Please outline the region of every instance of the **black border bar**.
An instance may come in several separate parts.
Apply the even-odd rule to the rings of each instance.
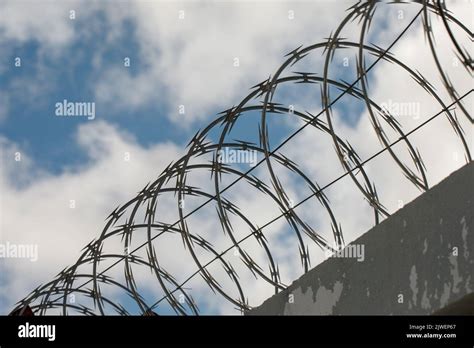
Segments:
[[[313,344],[403,344],[433,346],[440,344],[451,346],[460,345],[474,347],[474,316],[278,316],[211,316],[189,317],[159,316],[151,317],[63,317],[55,316],[33,317],[10,317],[2,316],[0,320],[0,344],[1,348],[19,345],[48,346],[70,344],[105,345],[128,344],[135,346],[150,344],[213,344],[226,345],[230,343],[249,344],[282,344],[290,346],[306,343]],[[50,341],[46,338],[18,338],[19,327],[26,324],[33,325],[55,325],[55,341]],[[448,334],[457,336],[437,338],[431,337],[408,338],[407,334]]]

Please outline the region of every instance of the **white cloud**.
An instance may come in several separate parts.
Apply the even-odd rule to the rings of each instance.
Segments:
[[[159,12],[157,7],[143,3],[130,8],[130,17],[137,20],[137,36],[140,40],[140,54],[147,66],[142,74],[133,77],[120,68],[107,68],[97,88],[97,96],[119,107],[144,105],[155,98],[158,90],[166,90],[162,102],[190,105],[185,124],[205,116],[203,112],[217,107],[224,109],[244,94],[251,83],[261,80],[274,71],[285,51],[292,47],[300,36],[302,43],[319,41],[339,18],[329,16],[312,31],[303,25],[314,20],[312,12],[303,10],[308,4],[302,3],[295,7],[295,16],[306,16],[293,31],[289,29],[292,24],[274,19],[287,14],[288,3],[261,4],[255,8],[251,5],[219,4],[233,10],[221,12],[215,6],[198,8],[189,3],[184,4],[186,20],[179,24],[176,18],[181,5],[168,5],[167,11]],[[4,157],[0,179],[2,198],[2,239],[17,243],[38,243],[40,256],[37,264],[24,260],[5,260],[2,285],[2,309],[6,312],[13,301],[76,260],[82,246],[98,235],[106,217],[116,205],[127,201],[171,161],[177,159],[183,151],[172,144],[160,144],[144,149],[131,136],[106,123],[95,121],[79,129],[76,140],[91,160],[79,168],[72,168],[57,176],[39,171],[35,161],[26,155],[20,163],[14,161],[12,154],[20,148],[3,138]],[[415,101],[421,104],[421,119],[399,118],[404,130],[408,131],[441,109],[426,92],[411,81],[407,74],[392,65],[382,63],[371,73],[374,77],[370,86],[370,96],[380,104],[388,98],[397,101]],[[462,150],[446,119],[440,118],[414,138],[428,168],[430,184],[434,184],[463,164]],[[304,130],[283,152],[302,166],[312,179],[323,185],[341,172],[329,137],[320,137],[318,132]],[[371,210],[348,179],[327,193],[349,241],[366,231],[372,222]],[[403,177],[393,161],[386,156],[368,165],[368,171],[375,182],[383,203],[393,212],[397,209],[398,200],[409,201],[419,194]],[[393,53],[408,65],[417,67],[442,92],[442,87],[426,46],[420,27],[409,34],[394,48]],[[335,128],[345,136],[364,159],[376,152],[380,147],[365,111],[355,127],[350,127],[342,121],[341,111],[335,111]],[[280,222],[266,232],[280,261],[282,276],[287,283],[293,279],[299,263],[298,252],[291,243],[285,244],[277,238],[285,226]],[[233,193],[233,198],[249,217],[260,225],[276,215],[276,209],[265,200],[242,189]],[[441,34],[437,37],[438,51],[443,55],[443,63],[461,94],[472,87],[472,80],[451,64],[452,45],[446,35]],[[189,226],[209,238],[218,246],[226,246],[229,239],[222,236],[215,213],[210,209],[199,215]],[[175,262],[181,252],[181,240],[171,239],[161,244],[163,261],[173,273],[185,278],[193,268],[193,263]],[[326,214],[316,202],[299,209],[304,217],[329,236],[329,221]],[[271,295],[261,281],[254,281],[249,273],[241,277],[246,284],[253,305]],[[197,280],[193,295],[200,296],[218,311],[231,312],[231,305],[206,297],[212,291]],[[24,41],[31,24],[10,33],[11,37]],[[387,22],[386,37],[400,29],[400,23],[378,18]],[[166,209],[168,201],[164,200],[161,209],[165,220],[172,223],[174,210]],[[193,181],[212,194],[211,184],[198,174]],[[285,178],[292,196],[305,196],[289,178]],[[66,38],[44,37],[37,33],[38,39],[57,44],[65,42]],[[255,242],[246,248],[253,256],[263,259]],[[459,115],[465,129],[472,144],[472,125]],[[117,25],[125,16],[122,9],[111,15]],[[460,4],[452,8],[455,15],[468,16]],[[232,66],[232,58],[237,55],[243,59],[237,71]],[[245,234],[244,224],[236,223],[237,234]],[[318,261],[322,259],[318,250],[314,248],[311,255]],[[260,23],[258,31],[247,24]],[[130,153],[130,162],[123,161],[126,152]],[[138,276],[140,280],[148,276],[141,270]],[[439,23],[433,23],[435,30],[442,31]],[[75,209],[69,207],[71,198],[75,200]],[[472,96],[466,104],[472,110]],[[452,156],[456,151],[460,154],[457,161]],[[443,99],[449,103],[446,93],[441,92]],[[331,13],[338,13],[331,3]],[[460,38],[464,43],[469,44],[468,38]],[[401,153],[404,162],[410,157]],[[41,21],[36,28],[43,31]],[[116,242],[110,248],[121,247]],[[18,187],[18,180],[26,183]],[[255,70],[263,75],[256,77]]]
[[[31,40],[35,40],[50,47],[54,47],[64,45],[69,43],[73,37],[74,30],[69,23],[69,10],[72,9],[64,3],[48,4],[30,1],[7,1],[0,3],[0,28],[3,41],[12,40],[22,43]]]
[[[196,121],[209,119],[214,116],[209,113],[237,102],[247,93],[250,86],[268,78],[269,72],[275,70],[285,54],[298,46],[312,43],[315,37],[327,37],[330,31],[338,22],[352,1],[323,2],[326,15],[314,17],[320,7],[320,2],[216,2],[211,5],[186,1],[180,2],[122,2],[112,9],[103,2],[93,2],[86,5],[78,1],[58,2],[5,1],[0,4],[0,30],[3,34],[0,44],[11,42],[24,43],[33,41],[38,44],[38,57],[61,58],[73,50],[78,50],[74,45],[83,43],[105,33],[104,44],[88,54],[96,71],[93,81],[97,101],[105,104],[110,113],[126,108],[134,110],[150,105],[164,105],[169,111],[164,116],[174,121],[177,126],[187,127]],[[122,59],[115,62],[107,61],[105,48],[120,41],[135,43],[139,50],[126,52],[126,47],[120,47],[131,60],[132,68],[124,68]],[[178,105],[185,105],[185,115],[178,114]],[[128,32],[124,29],[130,22],[134,31]],[[67,59],[72,61],[82,52],[77,52]],[[75,19],[70,19],[70,11],[75,11]],[[184,19],[179,19],[180,11],[184,11]],[[235,68],[236,58],[240,66]]]
[[[411,78],[409,74],[393,64],[380,62],[369,74],[372,78],[369,84],[369,97],[380,105],[391,100],[396,103],[405,102],[416,102],[420,109],[419,117],[415,118],[410,115],[401,115],[397,117],[405,134],[443,109],[441,105]],[[444,113],[408,138],[420,153],[427,168],[427,177],[430,188],[436,184],[465,163],[463,146],[460,139],[455,133]],[[289,158],[296,159],[310,176],[323,185],[340,175],[340,168],[330,136],[322,137],[320,132],[307,127],[286,149]],[[403,175],[401,170],[387,152],[365,166],[371,179],[375,184],[381,201],[391,214],[399,209],[399,203],[407,204],[421,193]],[[347,184],[336,184],[329,197],[341,223],[347,242],[363,234],[373,221],[373,215],[370,208],[350,180],[346,178]],[[445,90],[426,41],[421,27],[417,26],[415,30],[409,31],[391,51],[394,56],[410,67],[421,72],[435,88],[435,92],[439,94],[445,105],[449,105],[452,101]],[[344,112],[349,112],[350,108],[339,109],[335,105],[334,120],[334,128],[343,140],[348,140],[364,161],[382,148],[369,119],[368,111],[364,111],[355,127],[348,126],[344,119]],[[472,89],[472,79],[461,65],[453,64],[454,48],[444,29],[442,21],[433,20],[432,24],[436,39],[436,49],[440,57],[443,68],[461,95]],[[397,18],[397,11],[392,11],[393,17],[376,15],[372,29],[380,27],[380,21],[385,22],[386,29],[377,34],[383,38],[384,47],[406,26],[412,17],[407,15],[401,23]],[[465,136],[472,155],[473,147],[473,126],[457,107],[456,113],[465,132]],[[417,172],[406,149],[406,145],[402,143],[394,147],[395,152],[407,166]],[[449,7],[465,23],[472,25],[466,10],[466,3],[459,2]],[[328,230],[328,219],[324,217],[324,211],[318,210],[314,223],[323,223],[323,229]],[[381,120],[382,126],[389,136],[390,142],[396,141],[400,136],[390,132],[390,127]],[[462,45],[469,47],[470,43],[468,35],[457,32],[457,38]],[[474,97],[472,95],[463,100],[467,110],[472,110]],[[330,68],[330,76],[337,74],[337,65]],[[330,95],[333,99],[340,93],[335,93]],[[340,102],[350,101],[349,96]],[[349,81],[357,79],[354,75]]]
[[[311,43],[315,37],[324,37],[329,34],[328,29],[334,26],[350,2],[332,2],[324,3],[328,16],[315,16],[318,3],[304,2],[292,3],[284,2],[219,2],[206,5],[188,2],[176,3],[155,3],[139,2],[133,5],[128,4],[130,17],[136,25],[135,38],[139,45],[139,52],[130,52],[141,60],[138,75],[132,75],[128,69],[115,65],[105,66],[96,88],[96,94],[99,101],[107,102],[114,107],[135,107],[150,103],[164,103],[171,111],[166,115],[178,125],[189,126],[194,121],[212,118],[211,111],[236,102],[247,93],[249,87],[267,78],[270,72],[275,70],[281,61],[284,54],[300,45]],[[178,114],[179,105],[185,105],[185,115]],[[184,19],[179,19],[180,11],[184,11]],[[288,19],[292,12],[295,19]]]
[[[137,192],[172,160],[178,158],[179,150],[173,144],[163,143],[147,148],[140,147],[133,139],[109,124],[102,122],[94,122],[78,128],[77,140],[91,160],[77,170],[69,170],[57,176],[35,170],[37,164],[16,145],[3,139],[3,152],[1,176],[1,211],[2,215],[1,240],[19,244],[38,244],[39,252],[38,262],[33,263],[28,260],[10,259],[1,259],[7,271],[2,290],[2,310],[7,311],[9,306],[26,290],[50,279],[61,269],[75,262],[83,246],[98,235],[106,217],[119,202],[123,203]],[[29,177],[29,184],[17,188],[18,178]],[[20,162],[15,161],[15,155],[18,151],[23,154]],[[130,153],[130,161],[125,161],[126,152]],[[76,207],[70,209],[71,203]]]

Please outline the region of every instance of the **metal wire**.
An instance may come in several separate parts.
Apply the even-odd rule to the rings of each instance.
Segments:
[[[298,246],[303,273],[309,271],[311,260],[305,240],[309,240],[323,250],[336,250],[345,245],[341,226],[324,191],[342,178],[348,176],[373,209],[375,225],[390,214],[381,201],[364,165],[385,151],[410,182],[422,192],[429,189],[425,165],[419,152],[407,137],[440,115],[446,116],[464,151],[467,163],[473,159],[462,128],[454,110],[459,110],[472,124],[472,118],[462,101],[471,91],[460,95],[443,69],[435,47],[431,21],[433,15],[441,19],[460,61],[470,76],[473,66],[470,53],[459,44],[451,28],[453,24],[472,39],[473,34],[449,12],[445,5],[438,0],[433,2],[419,1],[421,9],[386,49],[366,43],[371,22],[377,7],[391,5],[372,1],[358,3],[349,8],[346,16],[326,41],[293,50],[272,77],[254,86],[249,94],[237,105],[221,113],[189,141],[187,153],[175,162],[169,164],[154,182],[148,184],[133,199],[112,211],[100,236],[87,245],[76,263],[60,272],[55,279],[37,288],[17,304],[13,313],[22,313],[26,307],[37,315],[53,314],[118,315],[169,313],[158,307],[164,300],[173,312],[184,315],[200,313],[197,302],[185,286],[199,274],[216,296],[229,302],[242,311],[251,309],[245,284],[239,276],[239,272],[225,256],[231,250],[235,250],[241,262],[255,277],[255,281],[268,283],[276,293],[288,287],[281,280],[279,267],[264,229],[283,217]],[[395,116],[379,105],[369,96],[368,73],[380,61],[389,62],[400,68],[430,95],[441,111],[410,131],[405,133]],[[300,169],[297,164],[278,151],[306,127],[312,127],[332,141],[338,159],[344,170],[343,174],[322,187]],[[367,108],[371,123],[382,147],[377,153],[363,161],[349,142],[342,139],[335,129],[332,107],[346,95],[362,100]],[[451,102],[447,106],[427,79],[391,54],[390,50],[420,18],[433,58]],[[244,183],[273,202],[282,213],[260,227],[224,194],[240,182]],[[274,100],[277,90],[292,83],[308,86],[320,85],[322,111],[316,115],[284,106]],[[183,249],[195,265],[197,270],[180,282],[159,260],[163,256],[156,251],[166,238],[175,235],[181,237]],[[230,243],[228,247],[216,249],[214,242],[190,231],[200,226],[187,226],[191,216],[211,203],[215,205],[217,215],[216,224]],[[357,79],[352,83],[329,78],[331,65],[336,50],[357,49]],[[332,230],[332,241],[296,212],[296,208],[315,196],[327,214]],[[304,124],[271,151],[270,147],[269,117],[290,116]],[[221,162],[218,155],[227,149],[238,151],[255,151],[263,158],[248,170]],[[242,139],[230,139],[234,126],[245,117],[249,118],[258,112],[260,116],[257,142],[252,142]],[[295,205],[278,172],[281,167],[297,177],[312,193]],[[310,72],[288,73],[288,69],[311,54],[323,51],[322,77]],[[190,174],[199,172],[210,172],[214,193],[188,184]],[[164,196],[176,198],[176,209],[179,219],[173,224],[167,224],[163,218],[170,205],[158,206]],[[268,270],[242,246],[243,242],[253,238],[257,242],[267,260]],[[342,30],[354,21],[359,21],[360,34],[358,43],[341,37]],[[137,284],[137,271],[141,281],[144,277],[142,269],[148,269],[153,276],[146,281],[147,287],[154,283],[158,291],[152,295],[144,293]],[[217,263],[221,265],[231,283],[222,286],[208,267]],[[410,155],[415,171],[393,151],[393,145],[403,143]],[[201,197],[206,201],[186,214],[183,203],[191,197]],[[236,220],[250,229],[250,233],[239,239],[235,230]],[[117,245],[117,237],[122,245],[123,253],[103,251],[111,245]],[[392,143],[383,127],[389,126],[399,139]],[[266,169],[265,173],[271,185],[255,174],[258,167]],[[370,66],[366,67],[365,57],[367,53],[377,58]],[[131,251],[133,237],[146,239]],[[122,277],[112,273],[117,265],[123,265]],[[333,100],[330,96],[330,89],[337,89],[342,92]],[[223,183],[225,175],[238,178],[227,185]],[[127,300],[117,304],[117,293],[127,296]],[[214,133],[218,134],[218,142],[211,141]],[[146,250],[146,257],[136,254]],[[208,255],[208,262],[203,259],[202,254]],[[177,242],[172,248],[181,248]],[[101,270],[103,264],[108,266]]]

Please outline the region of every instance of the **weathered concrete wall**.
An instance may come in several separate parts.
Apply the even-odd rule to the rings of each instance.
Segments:
[[[473,211],[474,183],[474,162],[471,162],[422,195],[386,220],[366,233],[351,244],[364,246],[365,260],[360,262],[355,258],[329,258],[294,282],[288,289],[268,299],[260,306],[247,313],[247,315],[299,315],[310,314],[314,315],[397,314],[430,314],[456,301],[474,291],[474,215]]]

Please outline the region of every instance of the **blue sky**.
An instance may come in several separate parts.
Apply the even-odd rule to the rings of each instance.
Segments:
[[[33,41],[22,43],[9,42],[4,45],[5,69],[2,75],[2,89],[15,92],[9,94],[9,114],[15,116],[6,118],[1,125],[2,133],[14,142],[22,144],[27,148],[29,154],[37,161],[37,165],[51,173],[59,173],[65,168],[83,164],[87,159],[83,151],[77,145],[73,137],[80,124],[90,122],[86,118],[62,119],[55,116],[55,104],[65,99],[72,102],[91,101],[95,100],[93,87],[99,77],[99,72],[94,67],[91,61],[93,57],[90,53],[102,45],[104,39],[101,30],[95,32],[93,36],[85,39],[76,40],[61,52],[60,57],[41,54],[38,43]],[[131,109],[109,111],[106,106],[99,103],[96,107],[97,118],[112,123],[134,135],[141,146],[163,141],[171,141],[181,144],[186,142],[189,132],[173,126],[163,114],[170,111],[158,103],[152,103]],[[129,57],[133,63],[128,69],[131,75],[137,74],[141,68],[137,45],[133,38],[133,26],[129,23],[118,41],[104,47],[103,59],[111,64],[122,65],[124,57]],[[30,79],[32,88],[38,89],[39,96],[29,97],[27,91],[18,88],[14,89],[15,83],[20,79]],[[22,58],[21,67],[15,67],[13,63],[16,57]],[[41,75],[41,81],[35,81],[34,77]],[[80,20],[77,25],[88,25]],[[100,15],[94,21],[100,22]]]
[[[183,153],[185,146],[192,136],[219,112],[234,105],[250,91],[250,87],[268,77],[287,51],[294,48],[292,41],[282,42],[277,48],[269,45],[264,59],[256,52],[240,52],[242,62],[257,60],[266,68],[257,73],[252,64],[247,64],[245,72],[236,81],[231,72],[223,82],[232,94],[222,97],[220,86],[212,87],[212,76],[206,76],[210,81],[200,81],[201,77],[197,77],[198,87],[205,89],[206,82],[211,82],[209,88],[198,92],[216,99],[213,103],[203,102],[198,108],[199,115],[194,119],[187,119],[183,122],[169,117],[176,114],[179,101],[175,102],[168,88],[173,81],[163,81],[160,74],[147,75],[156,63],[160,61],[168,43],[155,44],[153,60],[147,59],[145,52],[146,34],[137,32],[137,17],[121,18],[119,24],[112,21],[105,12],[108,7],[84,11],[85,7],[75,4],[63,6],[57,14],[49,5],[38,10],[44,11],[45,23],[35,23],[36,18],[30,18],[35,9],[32,3],[23,3],[18,7],[9,2],[4,13],[17,17],[19,23],[26,21],[23,28],[16,23],[2,28],[2,48],[1,87],[7,101],[3,106],[5,111],[0,124],[0,133],[11,145],[4,149],[4,163],[10,163],[13,154],[18,151],[30,160],[26,176],[19,175],[15,166],[9,184],[20,192],[27,193],[41,181],[51,179],[52,189],[57,190],[56,180],[65,176],[80,177],[102,159],[91,157],[90,148],[77,140],[82,128],[93,129],[95,122],[104,122],[118,132],[124,131],[133,138],[133,145],[145,149],[161,144],[172,143],[178,153]],[[55,116],[55,104],[64,100],[72,102],[96,102],[96,118],[89,121],[86,117],[64,118]],[[117,90],[123,76],[130,86],[124,86],[132,95],[134,87],[140,87],[132,80],[143,78],[152,85],[148,90],[149,96],[142,101],[129,103],[121,92],[112,93],[111,99],[101,98],[97,86],[101,84],[105,90]],[[75,258],[65,257],[69,262],[46,262],[44,267],[16,262],[13,267],[25,267],[27,273],[44,274],[36,277],[36,285],[44,282]],[[87,235],[96,237],[104,218],[117,205],[123,203],[126,199],[114,199],[107,204],[107,208],[97,208],[97,219],[85,214],[80,218],[87,221],[91,228]],[[255,138],[257,123],[248,116],[242,119],[233,131],[232,138]],[[271,142],[276,144],[293,128],[282,122],[270,120],[272,131]],[[46,231],[36,230],[34,237],[42,240],[40,250],[56,249],[57,239],[48,237]],[[91,237],[82,236],[84,241],[66,246],[75,255]],[[155,177],[165,166],[156,165],[144,175],[149,178]],[[11,272],[2,280],[3,286],[19,281]],[[108,78],[107,69],[123,71],[118,79]],[[78,15],[73,21],[67,18],[70,8],[75,8]],[[87,188],[90,184],[87,179],[78,179],[79,186]],[[183,62],[181,75],[194,69]],[[136,179],[135,189],[142,187],[147,181]],[[75,230],[70,219],[65,225],[66,231]],[[123,67],[124,57],[130,58],[131,67]],[[44,228],[58,234],[58,228],[49,227],[47,221]],[[250,31],[242,34],[242,42],[254,32]],[[14,67],[16,57],[21,58],[21,67]],[[205,302],[200,311],[206,313],[209,307]],[[168,308],[160,306],[160,312],[171,313]],[[15,235],[25,242],[30,240],[20,234]],[[132,304],[129,299],[122,298],[124,305]],[[181,60],[178,50],[172,59]],[[125,11],[135,6],[125,3]],[[28,7],[25,13],[21,13],[21,5]],[[26,295],[33,284],[22,290]],[[259,33],[263,37],[272,38],[268,33]],[[196,89],[190,89],[191,101]],[[173,48],[177,44],[170,40],[169,46]],[[124,183],[116,182],[118,191]],[[112,31],[116,33],[111,41],[109,36]],[[13,239],[4,234],[2,229],[2,238]],[[11,306],[2,301],[2,308]],[[134,192],[125,191],[125,197]],[[253,128],[252,137],[247,133]],[[168,70],[176,68],[172,63]],[[160,9],[168,7],[161,3]],[[260,16],[266,12],[262,8]],[[23,31],[30,32],[25,37]],[[213,69],[212,62],[207,65]],[[101,180],[113,180],[106,177]],[[48,215],[52,215],[52,206]]]
[[[170,161],[180,158],[192,136],[215,118],[216,113],[235,105],[250,92],[250,87],[268,78],[284,60],[284,54],[299,46],[324,41],[337,25],[352,2],[270,2],[266,3],[208,2],[203,7],[189,2],[175,3],[123,2],[113,9],[104,2],[95,2],[88,6],[76,1],[43,3],[5,1],[0,8],[0,82],[0,143],[3,152],[1,177],[3,226],[1,239],[22,243],[31,241],[39,244],[43,255],[38,263],[5,261],[5,277],[0,282],[2,288],[24,293],[53,276],[76,259],[81,248],[102,230],[105,218],[116,206],[125,202],[148,182],[156,177]],[[284,152],[322,186],[341,172],[340,164],[330,165],[336,157],[331,141],[308,128]],[[378,102],[405,100],[418,102],[426,116],[438,110],[433,100],[411,82],[411,77],[387,63],[381,63],[369,76],[370,95]],[[380,145],[372,131],[363,101],[346,96],[334,108],[336,129],[359,150],[362,158],[372,155]],[[370,227],[372,222],[366,206],[360,207],[361,198],[344,182],[330,195],[351,241]],[[423,34],[418,21],[394,51],[403,60],[423,71],[439,89],[443,88],[432,62],[428,65],[429,50],[413,52],[423,46]],[[386,47],[409,21],[417,8],[406,6],[403,20],[397,18],[398,12],[382,6],[366,40]],[[395,210],[399,200],[409,201],[419,193],[411,187],[399,190],[403,177],[395,179],[387,174],[390,168],[385,159],[368,167],[387,201],[386,205]],[[319,112],[320,86],[286,84],[278,89],[275,98],[285,105],[294,104],[299,111]],[[439,166],[438,156],[452,157],[452,151],[459,151],[459,144],[454,137],[439,152],[432,149],[429,136],[418,141],[420,148],[425,149],[435,183],[462,163]],[[279,212],[245,190],[231,192],[258,224],[262,225]],[[55,104],[65,99],[71,102],[95,102],[97,118],[55,116]],[[346,52],[337,52],[331,66],[331,77],[351,83],[356,78],[355,50],[347,50],[349,68],[341,64]],[[286,117],[269,117],[270,143],[274,148],[301,124]],[[289,262],[280,266],[290,282],[299,259],[285,250],[285,227],[277,226],[273,231],[281,259]],[[258,120],[257,113],[248,113],[235,127],[230,139],[256,140]],[[318,51],[285,72],[313,71],[322,76],[322,55]],[[317,204],[300,213],[327,234],[331,226]],[[293,197],[306,197],[306,187],[290,176],[281,175]],[[470,83],[461,72],[451,67],[451,75],[462,91]],[[207,213],[200,217],[203,230],[212,234],[216,228]],[[357,23],[352,23],[342,36],[358,40]],[[251,284],[257,302],[269,296],[256,285]],[[13,298],[5,293],[0,295],[0,309],[7,307]],[[448,39],[440,36],[440,51],[452,52]],[[209,298],[204,298],[202,312],[216,309]],[[32,279],[15,279],[14,270],[29,273]],[[123,164],[123,151],[131,151],[133,161]],[[26,158],[21,164],[12,160],[18,150]],[[412,119],[401,118],[407,130],[416,125]],[[180,10],[186,10],[186,19],[179,21],[178,16]],[[328,13],[314,22],[313,13]],[[77,203],[77,209],[68,209],[71,198]],[[21,67],[14,67],[15,57],[21,57]],[[331,97],[335,98],[341,92],[331,87]],[[177,108],[185,104],[186,114],[180,115]],[[69,19],[71,8],[76,11],[77,19]],[[123,66],[125,56],[131,59],[130,67]],[[289,20],[288,11],[295,11],[295,20]],[[452,58],[446,53],[445,65],[449,66]],[[436,131],[442,132],[446,125],[441,122]],[[366,66],[375,59],[367,54]],[[191,266],[182,264],[183,275]],[[461,4],[456,14],[465,15]],[[232,66],[237,56],[240,62],[238,67]],[[248,24],[259,22],[258,30]],[[221,312],[233,312],[224,305]],[[219,129],[210,135],[214,141]],[[262,170],[256,173],[265,177],[266,173]]]
[[[171,121],[167,115],[176,113],[177,109],[162,101],[162,96],[169,98],[166,86],[161,86],[159,81],[154,82],[158,88],[154,91],[156,98],[137,105],[111,107],[110,103],[98,100],[95,88],[102,79],[105,67],[111,68],[126,69],[126,74],[133,78],[142,74],[146,74],[149,64],[144,58],[139,35],[136,31],[136,22],[131,19],[124,19],[120,24],[119,34],[114,41],[107,40],[107,32],[111,29],[103,10],[92,11],[92,17],[81,17],[78,10],[77,18],[68,22],[77,33],[70,41],[62,45],[59,51],[49,53],[42,43],[34,39],[21,41],[5,40],[2,44],[3,57],[2,88],[9,92],[9,116],[1,124],[2,133],[12,141],[23,145],[41,168],[55,174],[60,173],[64,168],[83,164],[86,159],[84,152],[75,144],[74,135],[78,126],[89,121],[81,118],[73,120],[54,117],[54,104],[65,99],[72,101],[92,101],[96,103],[97,119],[104,120],[121,128],[134,136],[140,145],[147,146],[154,143],[169,141],[184,146],[195,131],[212,119],[215,114],[235,104],[248,93],[250,89],[239,89],[234,98],[219,102],[202,112],[197,119],[203,122],[189,121],[184,126]],[[355,118],[363,108],[362,103],[353,103],[357,110],[347,114],[348,121],[354,125]],[[278,52],[281,58],[285,49],[293,49],[296,44],[287,41]],[[275,141],[282,139],[287,130],[276,130],[272,134]],[[341,70],[341,79],[353,77],[353,71]],[[131,67],[123,68],[124,56],[131,59]],[[14,67],[13,62],[16,57],[20,57],[22,61],[21,67]],[[272,69],[259,73],[262,79],[271,74]],[[98,66],[93,61],[97,56],[99,51],[102,63]],[[253,84],[262,81],[256,76],[249,80]],[[35,91],[29,94],[25,84]],[[160,59],[159,47],[156,59]],[[82,34],[88,30],[87,35]]]

